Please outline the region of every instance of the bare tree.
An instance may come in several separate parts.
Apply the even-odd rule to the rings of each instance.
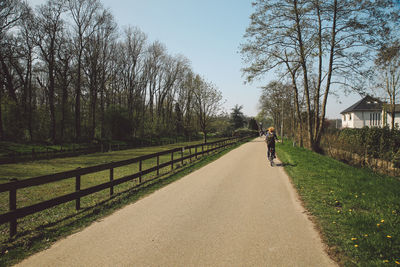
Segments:
[[[389,98],[389,111],[391,115],[391,129],[395,129],[395,106],[397,98],[399,94],[400,88],[400,44],[397,40],[391,44],[387,44],[381,48],[376,60],[376,67],[378,73],[376,82],[378,82],[378,86],[383,88]]]
[[[20,56],[25,63],[23,68],[21,70],[20,75],[23,82],[23,87],[21,99],[22,104],[23,108],[23,118],[25,126],[29,133],[29,139],[33,141],[33,128],[32,124],[34,99],[33,96],[33,72],[34,50],[35,46],[34,37],[34,21],[33,10],[29,6],[25,5],[24,10],[25,15],[19,22],[19,26],[20,30],[18,36]]]
[[[163,62],[163,58],[165,55],[165,51],[166,49],[164,45],[157,41],[149,45],[148,52],[147,64],[148,68],[149,86],[148,88],[149,92],[149,104],[150,118],[152,122],[154,119],[154,107],[156,95],[157,90],[160,90],[163,72],[161,71]]]
[[[2,38],[5,33],[11,28],[15,26],[19,19],[21,19],[24,14],[23,5],[21,1],[19,0],[2,0],[0,3],[0,38]]]
[[[293,118],[294,116],[293,98],[293,94],[289,94],[290,90],[290,84],[284,84],[278,81],[272,81],[262,88],[262,92],[260,97],[259,102],[261,108],[264,112],[263,113],[268,115],[272,119],[276,129],[280,131],[282,136],[284,132],[291,134],[293,137],[297,133]],[[300,132],[298,138],[301,143],[302,137]]]
[[[48,0],[45,4],[38,7],[35,22],[35,38],[36,36],[35,44],[39,47],[41,59],[46,63],[47,69],[48,79],[46,91],[48,92],[48,98],[50,113],[50,119],[51,123],[50,130],[50,137],[53,143],[56,141],[56,127],[55,104],[55,87],[56,65],[56,59],[58,46],[57,41],[61,39],[64,23],[61,16],[65,9],[63,1],[59,0]],[[46,84],[43,81],[42,84]]]
[[[130,122],[132,123],[131,132],[132,137],[134,134],[134,130],[138,128],[139,123],[144,123],[144,110],[147,79],[146,67],[145,63],[146,43],[147,37],[140,29],[129,27],[124,30],[125,35],[125,39],[122,45],[123,52],[121,56],[123,61],[122,72],[122,76],[125,89],[127,93],[128,117]]]
[[[73,46],[72,39],[70,38],[68,33],[64,30],[64,35],[59,37],[60,38],[58,43],[57,54],[56,75],[57,83],[60,88],[61,92],[61,106],[60,133],[60,141],[63,142],[66,135],[67,123],[68,106],[69,96],[73,94],[69,90],[72,80],[71,71],[71,61],[73,57]]]
[[[74,39],[76,54],[77,65],[76,74],[75,97],[75,137],[78,141],[81,137],[81,99],[82,91],[81,87],[82,79],[82,63],[84,50],[90,40],[91,37],[97,29],[96,24],[100,20],[96,20],[96,17],[103,7],[98,0],[68,0],[68,7],[74,22],[74,27],[73,27],[75,34]]]
[[[221,109],[222,103],[222,95],[220,91],[212,84],[204,81],[201,77],[197,75],[194,79],[193,83],[194,87],[193,94],[194,92],[194,108],[197,115],[197,118],[200,128],[204,135],[204,143],[208,142],[207,141],[207,135],[211,123]]]
[[[180,104],[181,110],[183,114],[183,126],[186,138],[190,138],[191,135],[195,128],[195,122],[194,124],[195,119],[194,104],[194,74],[190,68],[188,68],[185,73],[183,78],[181,90],[178,96],[178,103]]]
[[[97,28],[94,33],[89,39],[90,41],[84,50],[86,52],[84,57],[85,61],[84,67],[87,76],[89,93],[89,139],[95,139],[97,107],[99,90],[100,88],[100,95],[104,96],[102,91],[105,90],[106,76],[108,54],[111,52],[109,48],[113,42],[114,34],[115,36],[116,26],[112,14],[107,10],[103,10],[103,13],[96,17],[97,22],[95,23]],[[102,104],[105,99],[100,99]]]
[[[14,103],[16,108],[13,113],[15,115],[19,114],[19,105],[16,92],[18,85],[16,84],[14,71],[18,70],[19,75],[23,72],[20,67],[18,60],[18,55],[16,55],[16,45],[17,41],[13,34],[10,30],[14,28],[20,20],[25,16],[26,6],[21,0],[5,0],[0,2],[0,140],[4,139],[5,135],[5,131],[2,111],[3,99],[7,96]],[[3,92],[4,88],[7,92]]]
[[[163,72],[162,79],[156,92],[157,113],[158,123],[162,123],[163,126],[170,126],[175,125],[169,120],[172,119],[173,104],[176,98],[176,90],[179,84],[179,79],[181,75],[185,70],[186,65],[188,61],[183,57],[178,57],[166,56],[164,58],[162,72]]]

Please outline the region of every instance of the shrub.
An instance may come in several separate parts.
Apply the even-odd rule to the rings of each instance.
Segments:
[[[400,168],[400,149],[395,153],[393,155],[393,160],[392,158],[393,166],[396,168]]]
[[[346,128],[341,131],[338,138],[339,142],[338,147],[341,149],[349,151],[356,153],[360,155],[366,154],[371,157],[383,159],[388,160],[392,160],[394,155],[399,154],[400,144],[400,131],[396,129],[391,130],[387,127],[382,128],[372,127],[374,128],[365,127],[360,129],[352,129]]]

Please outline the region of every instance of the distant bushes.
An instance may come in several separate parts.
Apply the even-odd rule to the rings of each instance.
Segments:
[[[246,128],[238,128],[240,129],[236,129],[233,134],[235,136],[241,137],[250,136],[258,136],[259,132],[257,130],[253,130]]]

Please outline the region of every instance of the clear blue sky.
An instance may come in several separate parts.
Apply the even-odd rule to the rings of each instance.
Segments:
[[[273,74],[265,81],[244,86],[242,74],[240,70],[243,66],[239,50],[240,43],[244,42],[243,35],[249,23],[249,17],[252,12],[251,0],[234,1],[230,0],[107,0],[101,0],[105,8],[109,8],[121,28],[129,25],[139,27],[148,37],[149,41],[158,40],[165,44],[170,54],[182,54],[190,60],[194,71],[215,84],[223,94],[225,101],[225,110],[229,113],[236,104],[242,105],[244,114],[250,116],[254,116],[258,113],[257,106],[260,93],[259,87],[273,78]],[[339,104],[334,96],[330,96],[327,112],[327,118],[340,118],[339,113],[360,99],[358,96],[342,97]],[[45,2],[44,0],[28,0],[32,7]]]

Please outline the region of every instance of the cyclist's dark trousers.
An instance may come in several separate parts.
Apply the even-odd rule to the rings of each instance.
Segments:
[[[268,152],[267,151],[268,158],[269,158],[271,154],[275,157],[275,143],[271,143],[273,144],[267,144]]]

